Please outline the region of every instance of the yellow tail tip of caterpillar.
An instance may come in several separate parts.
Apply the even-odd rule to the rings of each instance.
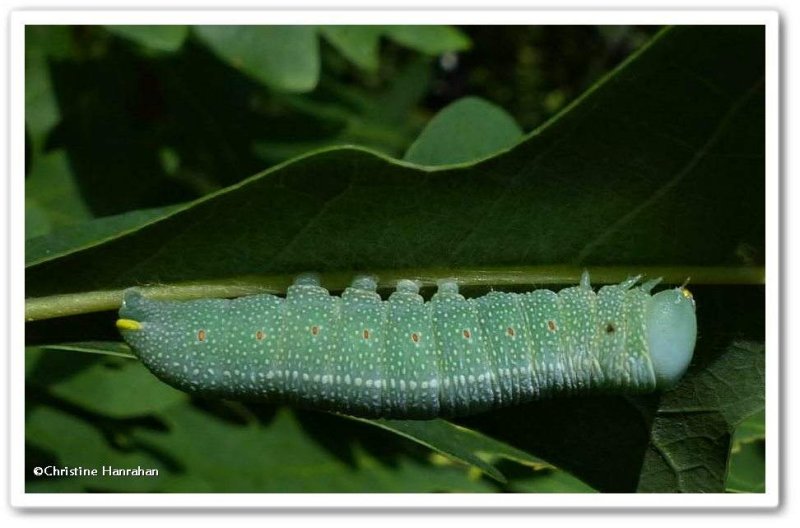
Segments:
[[[139,330],[143,327],[140,322],[130,319],[118,319],[116,322],[116,327],[121,330],[128,330],[132,331]]]

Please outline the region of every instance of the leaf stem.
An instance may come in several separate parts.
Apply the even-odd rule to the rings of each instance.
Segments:
[[[589,270],[593,284],[603,284],[619,282],[632,275],[640,274],[644,277],[663,277],[663,284],[680,284],[690,277],[690,284],[764,285],[764,267],[698,267],[686,266],[664,267],[619,266],[585,268],[577,266],[530,266],[509,268],[424,268],[377,270],[369,273],[379,278],[379,287],[384,289],[393,288],[399,279],[414,278],[424,287],[433,286],[441,279],[454,279],[462,286],[482,286],[491,287],[527,285],[538,286],[577,283],[584,269]],[[280,294],[285,292],[296,274],[274,274],[144,286],[140,287],[148,297],[167,300],[187,300],[203,298],[227,298],[258,294]],[[122,289],[63,294],[26,299],[25,313],[26,321],[31,321],[118,309],[122,300]],[[356,273],[349,271],[320,273],[322,284],[332,291],[341,291],[349,284]]]

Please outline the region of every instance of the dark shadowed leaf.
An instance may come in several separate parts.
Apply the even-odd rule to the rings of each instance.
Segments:
[[[156,279],[163,282],[277,272],[388,269],[422,266],[505,266],[550,263],[647,265],[732,265],[763,261],[763,127],[752,125],[763,121],[763,30],[756,28],[685,28],[668,30],[563,114],[508,152],[474,165],[430,172],[354,149],[331,149],[289,162],[203,199],[191,207],[139,229],[59,259],[28,268],[29,295],[37,296],[69,291],[123,287]],[[681,68],[669,67],[677,56],[687,58]]]
[[[491,487],[484,481],[469,480],[465,467],[436,467],[402,455],[389,462],[378,458],[357,444],[338,455],[302,430],[295,415],[286,409],[280,410],[267,422],[249,420],[241,424],[225,421],[187,406],[176,406],[163,415],[168,428],[166,432],[142,431],[137,438],[163,452],[179,458],[185,462],[185,472],[196,480],[182,482],[178,488],[169,491],[306,492],[379,492],[490,491]],[[326,436],[347,434],[346,430],[328,430]],[[259,453],[257,457],[242,457],[241,453]],[[339,428],[343,426],[333,420],[329,425]]]
[[[764,348],[761,344],[746,342],[735,342],[701,370],[685,377],[678,387],[664,394],[653,420],[650,443],[645,457],[638,490],[647,492],[669,490],[699,492],[721,492],[724,486],[728,454],[734,429],[746,416],[764,408]]]
[[[149,414],[171,406],[187,399],[187,395],[159,381],[137,361],[132,361],[128,358],[94,354],[79,354],[73,349],[50,349],[42,350],[32,357],[26,357],[32,364],[28,365],[28,385],[42,388],[53,396],[92,412],[115,418],[122,418]],[[88,346],[83,350],[92,350]]]
[[[505,482],[505,478],[492,463],[501,459],[509,460],[538,469],[552,467],[545,462],[529,454],[474,431],[456,425],[445,420],[416,421],[410,420],[371,420],[352,418],[388,430],[426,446],[450,458],[472,465],[498,481]]]
[[[50,407],[43,406],[33,409],[26,417],[26,444],[56,457],[56,467],[96,469],[98,476],[32,477],[27,476],[26,492],[73,492],[86,491],[145,492],[157,490],[166,481],[166,465],[154,455],[143,451],[128,451],[118,448],[102,431],[88,422],[66,412]],[[106,476],[101,473],[104,466],[116,468],[134,468],[138,467],[159,469],[159,475],[152,477]]]
[[[43,149],[46,135],[56,124],[61,117],[54,91],[50,63],[51,59],[67,56],[71,52],[70,29],[65,26],[57,26],[27,25],[25,31],[25,122],[33,144],[33,150],[38,153]]]
[[[141,208],[162,206],[188,199],[185,186],[166,177],[159,155],[162,127],[157,118],[162,111],[162,86],[153,80],[153,64],[145,63],[135,48],[110,38],[115,50],[114,54],[98,54],[87,57],[62,59],[51,63],[51,75],[62,119],[52,133],[48,143],[66,152],[70,169],[85,203],[94,216],[107,216]]]
[[[61,150],[55,150],[39,157],[30,175],[26,180],[26,211],[41,211],[44,216],[42,225],[35,221],[31,223],[26,222],[26,240],[48,233],[52,230],[83,222],[92,218],[91,214],[82,198],[69,165],[65,152]],[[83,232],[85,228],[78,230]]]

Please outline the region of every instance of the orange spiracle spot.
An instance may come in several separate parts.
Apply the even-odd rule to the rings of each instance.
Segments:
[[[370,338],[370,332],[368,329],[364,329],[363,333],[363,337],[365,340]]]
[[[509,326],[506,331],[506,332],[509,337],[513,337],[515,336],[515,332],[514,328]]]
[[[463,331],[463,335],[465,339],[470,339],[471,337],[471,333],[469,329],[464,329]]]
[[[255,333],[255,335],[256,339],[260,341],[264,339],[265,335],[263,331],[259,330]]]
[[[411,334],[411,339],[414,343],[418,343],[420,338],[419,336],[420,335],[415,332]]]
[[[206,331],[202,329],[197,332],[197,337],[198,341],[202,342],[206,340]]]
[[[313,325],[310,330],[312,335],[316,336],[319,334],[320,330],[319,326],[315,325]]]
[[[556,331],[557,327],[555,321],[551,320],[550,319],[547,323],[548,329],[551,331]]]

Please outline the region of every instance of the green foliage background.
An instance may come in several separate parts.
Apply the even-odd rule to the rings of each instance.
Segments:
[[[26,315],[26,477],[28,492],[121,491],[246,492],[764,492],[764,290],[760,280],[764,259],[764,31],[757,27],[444,27],[30,26],[26,32]],[[685,277],[688,269],[706,268],[696,289],[700,336],[692,367],[677,388],[645,397],[598,396],[540,402],[452,421],[365,420],[273,406],[193,399],[159,382],[131,357],[112,327],[121,288],[151,284],[154,295],[170,298],[280,291],[293,273],[316,269],[332,284],[361,271],[426,278],[486,270],[467,295],[481,295],[490,287],[509,287],[497,277],[531,266],[548,266],[555,283],[575,280],[565,267],[614,266],[619,272],[658,268],[666,277]],[[34,477],[32,468],[50,464],[61,466],[158,467],[158,478]],[[725,285],[737,273],[751,285]]]

